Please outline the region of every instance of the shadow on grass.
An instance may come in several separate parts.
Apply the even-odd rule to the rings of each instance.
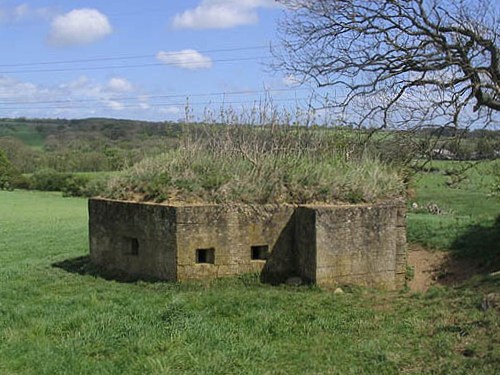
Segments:
[[[498,216],[493,224],[488,225],[482,224],[478,224],[471,226],[460,236],[454,240],[450,248],[450,255],[442,267],[438,276],[438,282],[445,285],[456,284],[467,280],[476,275],[482,275],[489,274],[493,272],[500,271],[500,216]]]
[[[53,267],[62,269],[67,272],[82,275],[88,275],[114,281],[125,283],[132,283],[137,281],[154,282],[158,282],[159,280],[153,278],[134,276],[129,275],[123,272],[106,270],[91,263],[90,256],[82,256],[73,258],[51,264]]]

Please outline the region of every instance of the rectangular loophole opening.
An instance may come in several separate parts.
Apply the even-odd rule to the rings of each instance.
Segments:
[[[215,249],[213,248],[206,248],[204,249],[197,249],[196,252],[196,263],[199,264],[214,264],[215,262]]]
[[[257,246],[252,246],[251,249],[251,260],[267,260],[269,257],[269,247],[266,245],[261,245]]]
[[[124,236],[125,244],[124,251],[125,255],[139,256],[139,242],[137,238],[125,237]]]

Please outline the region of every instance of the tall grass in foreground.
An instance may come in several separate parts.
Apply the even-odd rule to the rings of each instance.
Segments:
[[[112,198],[163,201],[181,201],[191,203],[289,203],[294,204],[347,202],[352,203],[368,202],[399,197],[404,193],[404,185],[397,169],[364,151],[362,145],[356,141],[354,135],[338,129],[272,128],[249,126],[211,126],[188,136],[179,148],[153,158],[148,158],[130,168],[111,182],[107,195]]]

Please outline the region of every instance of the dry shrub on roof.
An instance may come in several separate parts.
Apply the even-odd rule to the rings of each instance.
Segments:
[[[156,157],[148,158],[133,166],[111,181],[106,196],[117,199],[155,201],[155,202],[278,204],[338,203],[343,202],[355,203],[368,202],[399,197],[403,194],[404,186],[398,169],[367,153],[351,131],[330,129],[271,129],[263,127],[239,126],[212,126],[195,132],[186,137],[180,147]]]

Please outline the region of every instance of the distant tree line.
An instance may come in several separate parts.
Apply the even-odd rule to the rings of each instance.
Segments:
[[[92,172],[113,172],[122,170],[143,160],[177,148],[187,138],[197,140],[219,134],[222,138],[226,132],[221,124],[216,123],[206,124],[200,123],[190,124],[107,119],[62,120],[58,119],[20,119],[0,119],[0,189],[21,188],[62,191],[69,195],[93,195],[104,186],[103,174],[96,174]],[[409,166],[417,160],[441,159],[454,160],[470,160],[495,159],[500,156],[500,131],[479,129],[466,131],[442,126],[420,128],[416,131],[392,130],[380,130],[373,132],[371,128],[327,127],[311,125],[301,140],[307,144],[308,139],[316,133],[335,132],[337,138],[341,135],[344,143],[342,151],[347,159],[364,152],[396,165]],[[293,131],[300,129],[295,126],[278,126],[282,131],[286,129]],[[276,144],[279,137],[271,143],[278,149],[283,146]],[[254,126],[253,129],[262,129],[268,126]],[[208,148],[211,142],[205,142]],[[273,133],[271,125],[268,130]]]
[[[103,186],[103,178],[91,178],[81,172],[115,172],[132,165],[148,156],[154,156],[177,146],[182,129],[182,125],[175,123],[149,122],[107,119],[61,120],[17,118],[19,119],[0,119],[0,180],[0,189],[23,188],[41,190],[62,191],[69,195],[92,195]]]
[[[174,123],[153,123],[125,120],[101,119],[69,120],[25,120],[16,119],[12,120],[2,119],[0,123],[0,147],[16,169],[23,173],[31,173],[43,169],[50,169],[60,172],[81,172],[116,171],[133,164],[147,156],[155,155],[175,146],[182,131],[181,125]]]

